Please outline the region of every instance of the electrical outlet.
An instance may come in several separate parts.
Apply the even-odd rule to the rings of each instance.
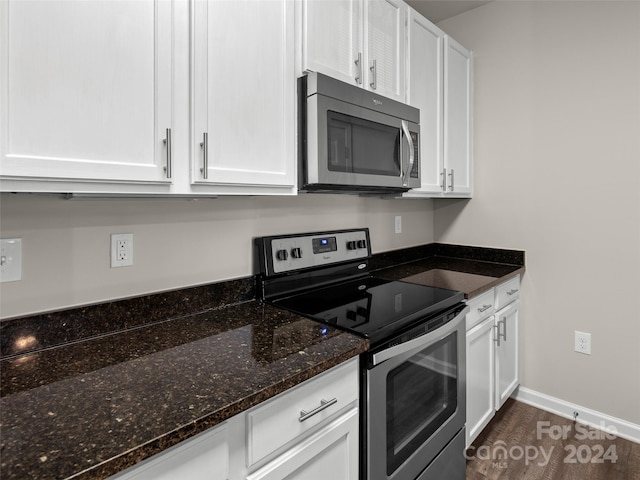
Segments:
[[[591,355],[591,334],[583,332],[575,331],[575,342],[574,349],[576,352]]]
[[[113,268],[133,265],[133,234],[111,234],[111,267]]]
[[[402,218],[400,215],[396,215],[398,216],[395,216],[395,233],[398,234],[402,233]]]
[[[12,282],[22,280],[22,255],[21,238],[13,238],[11,239],[4,239],[0,240],[0,282]]]

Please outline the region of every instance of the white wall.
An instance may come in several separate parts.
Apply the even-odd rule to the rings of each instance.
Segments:
[[[370,227],[374,253],[433,242],[433,200],[363,198],[347,195],[302,195],[295,197],[232,197],[192,201],[180,199],[65,200],[57,196],[3,194],[0,198],[0,234],[2,238],[22,237],[23,247],[23,280],[0,284],[0,315],[5,318],[99,302],[112,299],[241,277],[252,274],[252,237],[272,234],[328,230],[342,228]],[[134,233],[134,265],[130,267],[110,268],[110,233]],[[403,233],[394,234],[394,217],[402,214]]]
[[[475,195],[472,201],[435,202],[435,233],[437,241],[525,249],[527,266],[522,293],[522,386],[640,424],[640,193],[640,2],[592,1],[496,1],[438,24],[448,33],[475,52]],[[574,330],[592,333],[592,356],[573,353]]]

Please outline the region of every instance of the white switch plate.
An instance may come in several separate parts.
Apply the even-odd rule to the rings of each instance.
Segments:
[[[402,217],[398,215],[396,216],[395,217],[395,233],[398,234],[402,233]]]
[[[22,280],[22,255],[21,238],[14,238],[12,239],[0,239],[0,282],[12,282]]]
[[[111,234],[111,267],[113,268],[133,265],[133,234]]]

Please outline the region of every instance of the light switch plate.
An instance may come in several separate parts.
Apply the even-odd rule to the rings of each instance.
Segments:
[[[22,280],[22,251],[21,238],[13,238],[11,239],[0,239],[0,282],[12,282]]]

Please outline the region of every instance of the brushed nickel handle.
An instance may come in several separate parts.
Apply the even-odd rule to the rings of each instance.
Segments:
[[[500,322],[496,323],[498,324],[493,325],[493,328],[496,333],[493,340],[497,343],[497,347],[500,347],[500,330],[499,328]]]
[[[504,341],[507,341],[507,325],[506,321],[507,319],[506,317],[502,317],[504,318],[498,323],[502,323],[503,325],[503,331],[502,336]],[[500,333],[498,333],[499,335],[500,337]]]
[[[450,178],[451,176],[449,188],[452,192],[454,189],[454,171],[452,168],[449,174]]]
[[[357,75],[355,78],[356,82],[358,85],[362,84],[362,53],[358,51],[358,55],[357,58],[354,63],[356,64],[357,68]]]
[[[477,309],[479,313],[482,313],[492,307],[492,305],[483,305],[482,307],[478,307]]]
[[[166,177],[171,180],[172,176],[172,156],[171,133],[171,129],[167,127],[165,134],[165,139],[163,139],[163,142],[166,147],[166,165],[163,169],[166,173]]]
[[[441,187],[444,192],[446,192],[446,179],[447,173],[446,175],[447,170],[445,167],[442,171],[441,176],[442,174],[442,180]]]
[[[511,290],[505,293],[507,293],[507,295],[511,296],[518,292],[520,290],[518,289],[513,289]]]
[[[370,68],[370,70],[372,73],[372,82],[370,82],[370,85],[373,90],[377,89],[377,63],[375,59],[374,59]]]
[[[330,400],[321,399],[319,406],[312,410],[308,412],[302,409],[300,412],[299,422],[302,422],[322,411],[337,403],[337,398],[334,397]]]
[[[200,145],[203,150],[203,168],[200,169],[205,180],[208,179],[208,133],[204,131],[203,136],[203,142],[200,143]]]

